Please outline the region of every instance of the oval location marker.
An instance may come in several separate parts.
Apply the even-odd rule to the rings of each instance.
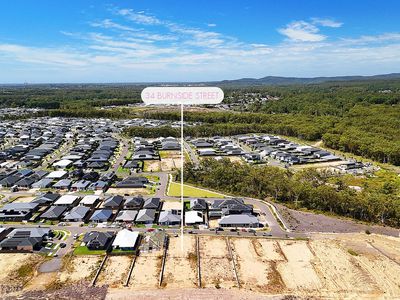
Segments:
[[[189,105],[214,104],[220,104],[224,98],[224,94],[221,88],[215,87],[147,87],[142,91],[141,96],[142,99],[145,104],[156,104]]]

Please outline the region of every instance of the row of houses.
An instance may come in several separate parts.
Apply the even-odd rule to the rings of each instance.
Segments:
[[[300,164],[322,162],[336,161],[341,159],[340,157],[336,156],[328,151],[320,149],[319,148],[310,146],[297,144],[281,138],[277,136],[265,135],[257,135],[254,134],[250,135],[240,136],[234,137],[238,142],[249,147],[255,152],[250,155],[247,155],[246,159],[251,162],[264,161],[269,157],[289,164]]]

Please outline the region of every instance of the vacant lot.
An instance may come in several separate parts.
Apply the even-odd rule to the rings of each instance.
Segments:
[[[129,269],[130,265],[132,261],[132,256],[109,256],[104,267],[103,268],[96,284],[102,286],[100,285],[106,284],[112,287],[120,287],[125,282]]]
[[[111,188],[107,190],[107,193],[110,194],[127,195],[125,194],[134,195],[149,195],[153,192],[149,189],[143,188]]]
[[[158,160],[154,160],[156,161],[145,161],[144,164],[144,171],[147,172],[157,172],[161,170],[161,162]]]
[[[237,285],[235,280],[231,262],[229,256],[225,238],[209,237],[200,237],[200,258],[202,281],[202,286],[206,287],[227,288],[231,288]]]
[[[286,286],[292,290],[318,290],[321,286],[320,280],[312,265],[313,255],[308,247],[306,242],[300,241],[295,242],[293,241],[283,241],[279,244],[287,261],[279,263],[277,268]]]
[[[103,257],[101,256],[91,255],[89,256],[73,256],[70,261],[66,262],[62,271],[60,275],[60,282],[66,282],[70,283],[77,282],[83,280],[92,280],[100,264]]]
[[[34,254],[0,253],[0,296],[4,294],[22,289],[26,284],[33,276],[39,264],[43,261],[43,257]]]
[[[277,295],[295,295],[303,298],[330,299],[400,299],[400,238],[361,234],[312,234],[310,241],[296,240],[277,240],[258,238],[250,238],[230,237],[229,242],[233,251],[233,258],[236,263],[241,290],[238,290],[225,237],[200,236],[200,263],[203,289],[197,289],[197,260],[195,248],[195,236],[185,235],[182,252],[180,238],[171,237],[165,268],[163,287],[159,287],[162,252],[141,253],[136,262],[128,288],[121,287],[126,275],[132,259],[128,256],[110,257],[98,280],[98,286],[105,284],[109,285],[111,295],[117,299],[130,299],[135,297],[153,299],[163,290],[165,296],[174,295],[174,291],[205,291],[214,295],[218,290],[218,299],[225,299],[227,294],[232,299],[240,298],[239,292],[250,293],[259,297]],[[48,288],[43,283],[50,276],[28,271],[36,269],[37,263],[31,264],[35,256],[30,254],[0,254],[0,266],[2,270],[0,277],[0,287],[3,292],[17,292]],[[52,274],[63,283],[74,284],[86,279],[89,284],[103,256],[73,256],[70,261],[66,261],[61,272]],[[231,295],[231,291],[237,292],[237,297]],[[15,281],[18,277],[25,279]],[[25,264],[31,268],[24,268]],[[207,299],[207,294],[202,297]]]
[[[130,289],[136,289],[157,288],[159,283],[159,276],[161,268],[162,258],[162,253],[160,250],[159,252],[145,253],[141,253],[137,259],[135,264],[129,284]]]
[[[195,239],[191,236],[185,235],[183,242],[183,250],[181,244],[181,238],[171,238],[169,247],[165,266],[164,279],[164,286],[168,287],[185,288],[197,287],[197,258],[195,248]]]
[[[230,240],[236,258],[238,275],[244,288],[262,291],[266,291],[269,283],[269,274],[271,270],[269,263],[263,259],[263,252],[262,247],[258,240],[254,239],[247,239],[238,238]]]

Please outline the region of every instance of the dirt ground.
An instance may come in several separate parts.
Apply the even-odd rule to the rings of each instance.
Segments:
[[[373,225],[368,225],[351,220],[341,219],[324,215],[294,210],[288,208],[279,204],[274,204],[279,211],[281,215],[293,230],[301,232],[321,232],[344,233],[359,233],[368,230],[372,233],[374,233],[398,237],[400,233],[399,229],[388,227]]]
[[[13,203],[28,203],[32,201],[32,200],[36,198],[34,196],[28,197],[30,196],[25,197],[25,196],[23,197],[19,197],[14,200]]]
[[[151,288],[157,288],[159,284],[159,276],[161,268],[162,258],[162,251],[146,253],[141,253],[139,257],[138,257],[134,266],[129,284],[129,288],[138,290],[142,289]]]
[[[164,287],[173,288],[192,288],[197,286],[197,258],[195,248],[195,239],[191,236],[185,235],[183,242],[183,252],[181,246],[181,238],[172,238],[171,237],[166,261],[164,275]]]
[[[162,209],[165,210],[169,210],[176,209],[180,210],[182,209],[182,205],[180,201],[165,201],[164,200]]]
[[[237,284],[235,280],[231,262],[229,256],[225,238],[209,237],[200,237],[200,266],[202,278],[202,287],[226,288],[228,289],[237,286]]]
[[[103,285],[108,285],[111,287],[121,287],[125,282],[132,260],[132,256],[109,256],[101,272],[96,284],[100,286]]]
[[[27,254],[15,253],[0,253],[0,297],[5,294],[12,293],[21,290],[34,276],[37,266],[43,261],[43,257],[39,256],[40,255],[25,253]]]
[[[136,189],[130,188],[111,188],[107,190],[108,195],[109,194],[113,194],[122,195],[128,194],[131,195],[147,195],[151,194],[151,191],[149,189],[143,188],[134,188]]]
[[[102,260],[102,256],[90,255],[86,256],[74,256],[70,262],[68,262],[60,274],[59,278],[60,282],[77,282],[83,280],[91,280],[94,276]]]
[[[311,235],[310,240],[280,240],[276,239],[232,237],[229,240],[236,265],[241,288],[238,290],[225,238],[221,237],[200,236],[200,262],[203,289],[197,289],[197,259],[195,249],[195,236],[184,236],[184,249],[182,253],[180,238],[171,237],[165,268],[164,285],[159,286],[162,252],[141,253],[136,262],[128,288],[120,286],[121,281],[125,276],[131,262],[128,256],[110,258],[98,282],[99,287],[103,284],[110,285],[107,299],[266,299],[340,299],[400,299],[400,238],[372,234],[352,233],[331,234],[318,233]],[[22,286],[16,288],[11,281],[19,267],[31,260],[33,256],[29,254],[0,254],[0,283],[1,291],[12,292],[0,299],[10,299],[20,292],[32,293],[36,290],[46,288],[43,283],[46,275],[36,273],[32,279]],[[58,275],[61,283],[76,284],[85,279],[88,285],[103,257],[94,256],[75,256]],[[49,290],[47,294],[52,295],[55,290]],[[59,291],[66,289],[64,284]],[[11,286],[9,290],[7,284]]]
[[[154,171],[152,172],[157,172],[161,170],[161,162],[158,160],[154,160],[156,161],[145,161],[144,166],[144,170],[145,172],[149,172]]]
[[[261,245],[257,239],[245,239],[237,238],[235,239],[230,239],[232,247],[231,246],[236,258],[238,275],[243,287],[250,290],[267,291],[269,282],[268,276],[271,271],[271,267],[264,257],[264,252]]]

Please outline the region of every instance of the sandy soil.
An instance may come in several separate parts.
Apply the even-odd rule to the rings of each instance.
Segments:
[[[106,284],[112,287],[120,287],[124,284],[132,261],[132,257],[128,256],[109,256],[104,267],[103,268],[97,281],[96,284],[101,285]]]
[[[61,282],[76,282],[82,280],[87,280],[85,279],[91,280],[98,268],[102,260],[102,256],[90,255],[92,256],[74,256],[72,260],[66,265],[64,269],[61,273],[59,278]]]
[[[326,216],[326,215],[304,212],[291,209],[279,204],[274,204],[291,228],[300,232],[321,232],[344,233],[359,233],[368,230],[372,233],[387,235],[398,237],[400,232],[399,229],[388,227],[358,223],[355,221]]]
[[[162,253],[160,250],[159,252],[145,253],[141,253],[137,259],[135,265],[133,269],[131,278],[129,284],[129,288],[138,290],[142,289],[151,288],[157,288],[159,284],[159,277],[161,266]]]
[[[180,168],[181,164],[180,158],[163,158],[161,161],[161,170],[164,171],[170,171],[175,169]]]
[[[0,256],[0,284],[5,283],[10,280],[10,278],[13,272],[17,269],[30,261],[34,255],[30,254],[9,253],[1,253]]]
[[[150,171],[156,172],[161,170],[161,162],[158,160],[154,161],[145,161],[144,166],[144,171],[147,172],[152,172]]]
[[[322,280],[324,290],[330,294],[335,293],[338,297],[342,297],[350,295],[355,295],[359,297],[371,297],[369,296],[382,297],[384,294],[387,299],[395,299],[400,297],[400,265],[396,260],[396,256],[400,252],[386,252],[384,256],[379,250],[385,247],[389,249],[399,249],[400,245],[400,240],[396,238],[362,234],[343,234],[330,236],[322,235],[314,235],[312,240],[309,245],[315,255],[315,267]]]
[[[14,200],[13,203],[28,203],[32,201],[32,200],[36,198],[37,197],[32,196],[30,197],[20,197]]]
[[[2,295],[12,293],[20,290],[31,280],[34,275],[36,271],[37,266],[43,261],[43,257],[35,254],[5,253],[0,253],[0,298],[2,298]],[[29,268],[21,273],[18,271],[25,266]]]
[[[180,201],[165,201],[164,200],[162,209],[165,210],[180,209],[178,210],[182,209],[182,205]]]
[[[202,287],[227,288],[227,289],[235,287],[237,284],[234,277],[231,260],[230,262],[227,246],[225,239],[213,237],[200,237],[200,264],[202,279]]]
[[[106,297],[106,300],[129,300],[133,299],[142,300],[167,300],[229,300],[239,299],[243,300],[262,300],[269,299],[273,300],[288,299],[296,299],[294,298],[285,298],[284,296],[268,295],[253,292],[246,290],[240,290],[236,289],[230,290],[210,288],[195,289],[179,288],[173,289],[166,289],[150,290],[130,292],[128,295],[125,291],[114,289],[110,290]]]
[[[129,188],[111,188],[107,190],[107,194],[114,194],[123,195],[127,194],[132,195],[147,195],[151,193],[151,191],[145,188],[137,188],[133,189]]]
[[[195,253],[195,238],[184,234],[183,246],[183,252],[181,246],[181,238],[172,238],[171,237],[166,261],[164,275],[164,287],[181,288],[191,288],[197,286],[197,257]]]
[[[243,287],[250,290],[267,291],[269,282],[268,276],[271,271],[270,266],[267,261],[263,260],[263,252],[258,249],[263,247],[256,239],[247,239],[237,238],[235,239],[230,239],[232,249],[235,254],[239,279]]]
[[[160,289],[158,285],[162,253],[141,253],[136,262],[128,289],[120,285],[130,265],[129,257],[111,257],[100,277],[99,284],[112,284],[107,299],[186,299],[262,299],[271,297],[293,299],[293,295],[302,299],[400,299],[400,238],[374,235],[348,233],[342,234],[311,234],[310,241],[298,240],[280,240],[231,237],[230,242],[233,249],[233,257],[237,266],[241,290],[237,289],[232,266],[225,238],[200,236],[200,257],[203,289],[196,289],[197,277],[195,246],[195,236],[184,236],[184,252],[181,251],[180,238],[171,238],[166,264],[164,284]],[[101,260],[102,256],[77,256],[67,263],[59,275],[60,282],[72,284],[85,279],[90,281]],[[11,291],[14,295],[20,293],[23,285],[16,286],[10,279],[15,278],[16,266],[20,266],[33,259],[30,254],[0,254],[0,291]],[[48,275],[43,275],[36,276],[26,285],[24,291],[28,293],[43,287],[53,279]],[[55,291],[45,291],[50,294]],[[11,285],[4,287],[4,283]]]
[[[281,241],[279,243],[283,253],[287,261],[285,262],[281,262],[276,266],[286,287],[292,290],[317,290],[322,287],[320,280],[312,265],[312,261],[314,257],[307,245],[307,242],[303,241]]]

